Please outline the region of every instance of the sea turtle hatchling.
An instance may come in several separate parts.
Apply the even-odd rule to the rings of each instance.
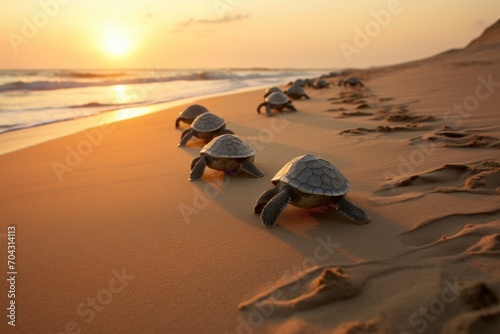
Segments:
[[[364,87],[364,85],[360,79],[356,77],[350,77],[347,79],[343,80],[343,79],[339,82],[339,86],[341,85],[345,86],[344,87],[348,85],[352,87],[353,88],[358,87],[356,86]]]
[[[282,94],[282,90],[280,88],[276,87],[272,87],[267,89],[266,88],[263,98],[265,101],[265,98],[269,96],[271,94],[275,92],[281,92]]]
[[[290,84],[289,85],[289,86],[293,85],[297,85],[301,87],[306,87],[304,86],[308,85],[308,81],[307,81],[308,79],[298,79],[296,80]]]
[[[200,115],[195,118],[190,127],[190,128],[185,130],[181,135],[181,140],[178,146],[185,146],[188,141],[194,136],[207,142],[211,140],[215,137],[225,134],[233,134],[232,130],[225,129],[226,124],[224,119],[212,113],[208,112]]]
[[[325,80],[322,78],[318,78],[314,80],[312,84],[312,87],[316,89],[321,89],[329,87],[329,83]]]
[[[188,124],[192,124],[195,118],[201,114],[208,112],[208,110],[203,106],[196,104],[190,106],[182,112],[181,112],[179,117],[176,120],[175,127],[178,128],[180,124],[181,121]]]
[[[341,172],[327,161],[314,155],[309,154],[294,158],[285,165],[274,177],[271,181],[275,187],[262,193],[255,203],[254,213],[261,213],[261,219],[263,224],[268,227],[274,227],[281,213],[288,204],[303,208],[311,208],[334,205],[337,210],[358,224],[370,223],[370,219],[364,211],[356,205],[345,198],[350,186],[349,182]]]
[[[266,97],[264,101],[257,107],[257,111],[260,115],[261,111],[260,112],[261,108],[265,106],[266,108],[266,113],[271,118],[272,114],[271,110],[274,109],[282,112],[284,108],[288,109],[292,111],[297,111],[297,110],[289,99],[288,96],[281,92],[274,92],[267,97]]]
[[[254,177],[261,177],[265,174],[253,164],[256,151],[238,136],[230,134],[226,134],[217,137],[210,141],[200,152],[200,157],[195,158],[192,162],[191,167],[191,171],[189,179],[191,181],[199,180],[202,176],[206,166],[216,170],[227,172],[231,175],[235,175],[243,171]]]
[[[286,95],[293,99],[300,99],[303,97],[307,98],[305,99],[309,99],[311,98],[307,95],[302,87],[296,84],[293,85],[288,87],[284,92]]]

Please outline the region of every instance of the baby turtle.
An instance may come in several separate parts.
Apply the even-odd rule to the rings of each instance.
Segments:
[[[295,84],[287,88],[288,89],[283,92],[291,98],[294,99],[299,99],[303,97],[307,98],[305,99],[310,99],[310,97],[305,93],[303,88],[302,87]]]
[[[353,88],[358,87],[356,86],[364,87],[364,85],[359,78],[355,77],[349,77],[349,78],[345,80],[341,80],[341,82],[339,82],[339,86],[341,85],[345,86],[344,87],[348,85],[352,87]]]
[[[304,208],[312,208],[332,205],[336,206],[337,210],[358,224],[364,224],[370,222],[370,219],[363,210],[356,205],[345,198],[344,195],[348,192],[350,185],[344,175],[335,167],[325,160],[313,155],[309,154],[294,158],[283,167],[274,177],[271,181],[275,186],[261,194],[256,203],[254,210],[255,213],[261,213],[261,220],[265,226],[270,227],[275,226],[277,219],[286,206],[291,203],[293,206]]]
[[[313,81],[312,87],[316,89],[321,89],[329,87],[329,83],[325,80],[322,78],[318,78]]]
[[[266,97],[265,100],[258,106],[257,111],[260,115],[260,111],[263,106],[267,107],[266,108],[266,112],[267,116],[271,117],[272,115],[271,108],[276,110],[281,111],[286,108],[292,111],[297,111],[290,100],[289,100],[288,96],[281,92],[275,92]]]
[[[307,81],[303,79],[298,79],[292,84],[297,85],[301,87],[305,87],[307,85]]]
[[[304,78],[305,86],[312,87],[314,79],[312,79],[306,78],[305,80]]]
[[[189,179],[191,181],[199,180],[202,176],[206,166],[219,171],[224,171],[232,175],[238,174],[243,171],[254,177],[261,177],[265,174],[253,164],[256,151],[238,136],[230,134],[225,134],[211,140],[200,152],[200,157],[195,158],[192,162],[191,167],[191,171]]]
[[[178,146],[183,146],[194,136],[207,142],[208,142],[214,138],[223,134],[233,134],[233,132],[225,128],[226,123],[224,119],[212,113],[208,112],[200,115],[195,118],[191,125],[190,129],[186,129],[181,135],[181,140]]]
[[[181,112],[179,117],[177,119],[175,125],[176,128],[178,128],[180,124],[179,125],[180,121],[184,121],[183,122],[191,125],[195,118],[201,114],[208,112],[208,110],[203,106],[196,104],[190,106],[182,112]]]
[[[265,95],[263,97],[265,101],[265,98],[269,96],[271,94],[275,92],[281,92],[282,94],[282,90],[280,88],[276,87],[272,87],[265,90]]]

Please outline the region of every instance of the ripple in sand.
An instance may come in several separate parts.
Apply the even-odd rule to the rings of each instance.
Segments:
[[[285,285],[256,297],[239,305],[241,311],[255,308],[260,309],[264,308],[273,310],[273,316],[286,315],[301,311],[305,311],[316,308],[322,305],[328,304],[334,301],[347,299],[355,297],[360,293],[361,289],[353,283],[349,274],[340,268],[334,267],[330,268],[318,268],[310,272],[305,272],[291,283]]]
[[[424,139],[436,143],[439,147],[458,148],[476,148],[480,147],[487,148],[492,148],[496,149],[500,148],[500,139],[490,136],[480,134],[468,131],[454,131],[447,127],[431,132],[421,137]]]
[[[340,118],[348,117],[359,116],[369,116],[374,114],[370,112],[356,111],[345,111],[347,112],[342,112],[341,116],[337,117]]]
[[[407,131],[419,131],[426,130],[426,127],[420,125],[412,124],[408,124],[405,126],[393,126],[395,127],[380,125],[375,128],[361,128],[363,127],[347,129],[340,132],[338,134],[349,135],[362,135],[375,132],[382,133],[396,132]]]
[[[395,114],[391,114],[387,117],[387,121],[392,122],[406,122],[410,123],[425,122],[431,122],[436,120],[433,116],[425,115],[419,116],[415,116],[399,113]]]
[[[498,253],[499,241],[497,237],[500,226],[500,221],[492,221],[493,217],[500,213],[500,209],[481,212],[472,212],[465,214],[454,214],[423,221],[416,226],[407,231],[400,234],[402,241],[420,247],[425,247],[434,246],[439,243],[466,238],[471,238],[471,240],[479,236],[481,239],[475,243],[468,246],[463,246],[465,252],[471,254],[479,254]]]
[[[484,237],[475,245],[471,247],[467,250],[469,253],[481,254],[495,252],[500,252],[500,234],[498,233],[493,233],[495,234],[488,235]]]
[[[447,164],[436,169],[422,173],[403,177],[385,183],[376,193],[381,196],[393,196],[406,195],[405,200],[416,198],[432,193],[467,192],[471,193],[496,195],[500,194],[500,162],[491,160],[486,160],[478,163],[468,164]],[[414,187],[412,196],[408,198],[406,187]]]
[[[483,246],[479,254],[469,251],[489,242],[484,240],[497,239],[500,221],[495,221],[479,226],[466,226],[457,233],[449,237],[439,239],[428,245],[409,249],[405,252],[382,262],[371,261],[338,267],[318,267],[305,272],[293,281],[260,295],[240,305],[240,310],[248,315],[259,310],[270,310],[266,316],[270,317],[294,314],[293,319],[303,324],[310,324],[299,319],[307,319],[310,314],[329,316],[340,307],[352,307],[353,303],[361,303],[372,312],[365,321],[361,320],[347,322],[339,325],[330,333],[405,333],[404,329],[414,332],[416,321],[408,322],[409,317],[424,319],[424,315],[418,310],[433,308],[441,301],[442,310],[432,312],[433,321],[427,322],[429,332],[450,333],[449,328],[456,329],[465,324],[470,324],[472,330],[484,316],[494,321],[484,323],[481,331],[470,331],[465,333],[490,333],[498,320],[498,291],[500,281],[493,271],[469,269],[481,262],[487,268],[494,268],[499,253]],[[369,297],[381,284],[386,287],[385,294],[375,301]],[[446,295],[446,304],[440,300]],[[317,329],[307,325],[308,330]],[[316,313],[306,312],[317,309]],[[385,316],[391,314],[390,318]]]

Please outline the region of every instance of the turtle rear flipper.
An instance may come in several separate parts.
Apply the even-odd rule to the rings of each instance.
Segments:
[[[290,203],[292,198],[290,191],[287,187],[283,187],[281,191],[270,200],[264,207],[261,214],[261,220],[263,224],[267,227],[274,227],[280,215],[286,206]]]
[[[180,117],[176,119],[175,126],[177,128],[179,128],[181,119]]]
[[[246,172],[248,174],[252,176],[257,178],[265,176],[264,175],[264,173],[259,169],[251,162],[247,160],[246,160],[241,163],[242,170]]]
[[[189,181],[195,181],[201,179],[205,170],[206,164],[206,156],[203,156],[196,158],[193,160],[194,166],[191,172],[189,177]]]
[[[185,146],[190,139],[192,138],[193,134],[193,133],[192,129],[188,129],[184,131],[181,136],[181,140],[178,146]]]
[[[341,197],[336,204],[336,207],[338,211],[352,220],[358,224],[365,224],[370,222],[370,217],[359,207],[355,204],[351,202],[344,197]]]

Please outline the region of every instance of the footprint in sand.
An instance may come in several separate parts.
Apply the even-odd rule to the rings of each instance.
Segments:
[[[436,169],[422,173],[406,176],[391,180],[383,185],[375,194],[379,196],[395,196],[399,197],[403,200],[408,200],[424,196],[431,193],[439,193],[462,192],[481,194],[500,195],[500,162],[491,160],[486,160],[470,164],[447,164]],[[412,187],[410,193],[408,187]]]
[[[375,128],[361,128],[363,127],[347,129],[338,133],[344,135],[364,135],[370,133],[377,133],[375,132],[382,133],[396,132],[407,131],[419,131],[426,130],[426,127],[420,125],[412,124],[408,124],[404,126],[393,126],[395,127],[379,125]]]
[[[369,96],[361,93],[352,93],[340,92],[338,97],[333,97],[326,99],[329,101],[333,101],[332,104],[357,104],[359,105],[366,104],[366,101],[363,99],[369,98]]]
[[[366,103],[362,102],[364,103],[362,103],[357,106],[356,105],[356,109],[361,109],[370,108],[370,106]]]
[[[380,102],[385,102],[394,100],[394,98],[392,97],[382,97],[378,99]]]
[[[454,131],[447,127],[432,132],[422,136],[423,139],[434,142],[440,147],[463,148],[474,148],[479,147],[499,149],[500,147],[500,139],[490,136],[482,135],[469,131]]]
[[[393,106],[387,106],[383,109],[378,112],[379,115],[373,118],[373,120],[385,120],[389,122],[403,122],[410,123],[427,122],[431,122],[436,120],[434,116],[426,115],[409,115],[410,111],[407,105],[401,105],[395,109]]]
[[[359,111],[348,111],[342,112],[340,116],[336,117],[339,118],[351,117],[360,116],[369,116],[374,114],[370,112],[365,112],[361,111],[357,110]]]
[[[325,110],[328,112],[336,112],[341,111],[345,111],[348,109],[342,108],[333,108]]]
[[[391,114],[387,117],[387,121],[392,122],[406,122],[411,123],[424,122],[428,122],[435,121],[435,119],[433,116],[425,115],[415,115],[415,116],[404,114],[400,113],[402,114]]]

